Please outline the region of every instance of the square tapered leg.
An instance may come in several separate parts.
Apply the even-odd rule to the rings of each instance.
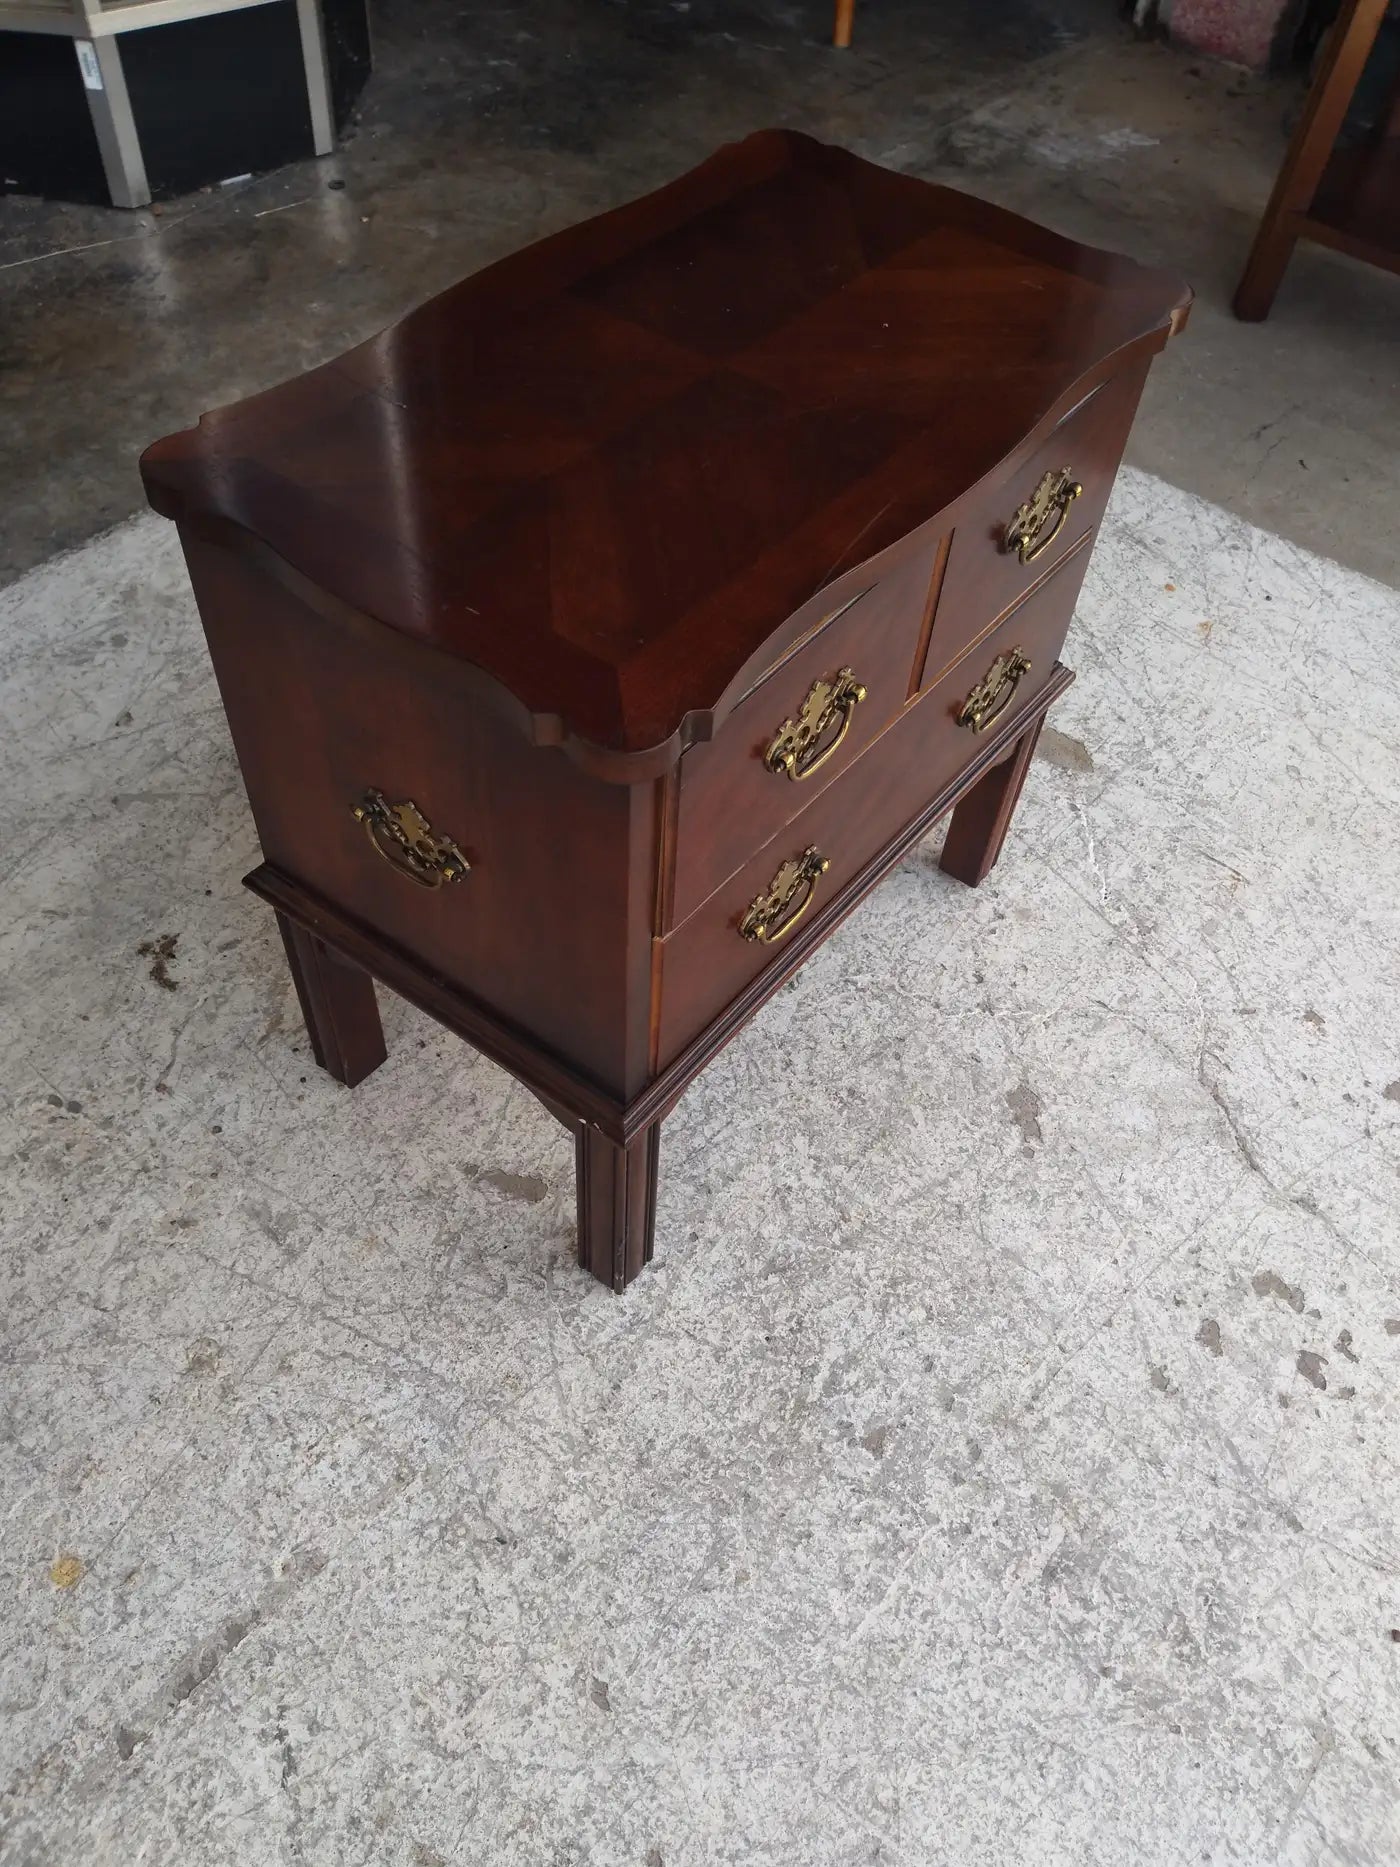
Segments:
[[[316,1062],[335,1079],[353,1088],[384,1061],[387,1054],[371,976],[344,958],[279,910],[276,915]]]
[[[984,774],[957,804],[950,819],[939,867],[946,873],[974,888],[988,876],[1001,852],[1044,722],[1042,713],[1016,743],[1007,757]]]
[[[626,1288],[652,1256],[656,1201],[660,1124],[655,1123],[626,1145],[617,1143],[592,1124],[584,1122],[576,1128],[576,1155],[579,1264],[618,1292]]]

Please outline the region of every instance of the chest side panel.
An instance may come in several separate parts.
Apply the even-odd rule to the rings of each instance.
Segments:
[[[265,860],[618,1094],[635,1091],[645,1068],[649,957],[656,865],[651,829],[655,787],[610,785],[584,775],[559,750],[534,747],[446,672],[408,657],[389,631],[351,632],[304,603],[248,558],[186,532],[185,551]]]

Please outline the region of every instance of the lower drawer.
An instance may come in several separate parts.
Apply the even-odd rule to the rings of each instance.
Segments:
[[[837,779],[661,943],[657,1066],[666,1066],[760,974],[783,963],[785,939],[807,915],[820,911],[977,756],[990,737],[1029,710],[1050,678],[1070,623],[1081,574],[1051,578],[1018,607],[965,663],[916,701]]]

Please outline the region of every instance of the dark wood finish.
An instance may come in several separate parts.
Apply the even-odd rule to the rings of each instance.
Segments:
[[[332,1077],[352,1088],[382,1064],[387,1054],[371,977],[280,910],[276,917],[315,1059]]]
[[[877,581],[834,613],[819,600],[812,605],[814,634],[793,650],[736,707],[712,742],[691,748],[680,767],[675,887],[668,927],[685,918],[764,840],[802,812],[823,789],[852,767],[862,750],[899,714],[907,700],[918,636],[938,558],[938,540],[921,538],[889,564]],[[815,680],[835,676],[847,665],[865,687],[867,697],[851,711],[850,724],[836,751],[807,777],[794,780],[768,769],[764,758],[780,726],[798,714]]]
[[[532,735],[630,754],[701,738],[787,642],[782,627],[818,589],[874,557],[982,480],[1041,421],[1061,414],[1130,353],[1156,349],[1188,300],[1178,280],[1074,243],[983,202],[888,171],[789,131],[767,131],[730,147],[663,190],[510,257],[441,295],[356,351],[148,449],[142,467],[151,501],[171,518],[213,513],[252,534],[326,593],[474,668],[525,710]]]
[[[265,858],[396,945],[414,953],[448,983],[469,992],[622,1098],[635,1094],[646,1080],[652,907],[656,868],[655,785],[613,785],[583,773],[557,749],[534,748],[476,693],[402,662],[389,631],[354,638],[232,545],[186,534],[186,553]],[[432,891],[405,880],[379,856],[350,809],[371,788],[418,805],[438,831],[453,837],[473,866],[464,879]]]
[[[998,736],[947,786],[867,862],[839,894],[808,916],[781,948],[778,959],[749,983],[678,1057],[658,1072],[646,1091],[624,1112],[624,1132],[630,1133],[668,1113],[697,1075],[903,858],[944,817],[966,791],[1003,756],[1009,734]],[[1039,698],[1036,711],[1041,715],[1075,681],[1073,672],[1060,665]],[[1016,721],[1017,729],[1034,725],[1034,719]]]
[[[1400,123],[1386,137],[1361,147],[1337,150],[1330,158],[1314,198],[1313,208],[1300,228],[1305,237],[1391,272],[1400,271]]]
[[[973,651],[956,663],[922,699],[919,715],[924,722],[926,768],[941,779],[969,763],[970,749],[990,743],[996,726],[1026,715],[1052,677],[1070,626],[1089,554],[1082,549],[1058,570],[1038,584],[981,639]],[[990,722],[979,731],[961,723],[959,716],[977,684],[990,673],[998,658],[1017,650],[1030,659],[1030,669],[1015,684],[1001,718]]]
[[[944,534],[939,540],[921,622],[914,663],[910,676],[907,698],[912,699],[923,683],[934,622],[939,610],[952,540],[951,534]]]
[[[1013,752],[987,772],[963,797],[952,813],[940,858],[940,869],[971,887],[980,887],[998,860],[1046,718],[1043,710],[1016,742]]]
[[[732,147],[663,191],[519,254],[445,294],[361,349],[154,446],[142,462],[152,504],[177,519],[265,859],[247,882],[278,911],[317,1056],[344,1081],[358,1080],[383,1054],[370,977],[401,993],[518,1076],[576,1136],[581,1263],[619,1289],[651,1255],[660,1121],[697,1072],[916,840],[961,799],[948,857],[969,873],[995,859],[1040,719],[1072,676],[1055,663],[1149,357],[1183,321],[1189,296],[1176,281],[1071,243],[983,203],[882,170],[783,131]],[[764,751],[813,686],[849,666],[866,690],[833,757],[801,783],[765,768]],[[1012,568],[998,534],[1043,458],[1085,478],[1073,523],[1040,565]],[[784,858],[817,841],[831,861],[808,911],[779,944],[745,941],[738,923]],[[1002,715],[977,734],[957,722],[966,695],[1011,645],[1033,662]]]
[[[926,836],[978,779],[1003,758],[1013,731],[990,733],[970,764],[862,868],[846,889],[811,914],[781,949],[778,959],[745,988],[678,1058],[654,1074],[641,1094],[623,1105],[566,1066],[522,1032],[504,1025],[469,995],[447,987],[406,953],[396,950],[266,863],[243,878],[252,892],[336,945],[336,949],[512,1074],[572,1132],[585,1119],[616,1140],[628,1142],[669,1113],[698,1074],[919,840]],[[1036,703],[1041,715],[1073,684],[1073,672],[1059,665]],[[1015,731],[1034,722],[1017,718]]]
[[[1062,573],[1037,588],[983,643],[978,652],[955,667],[937,687],[907,705],[897,722],[864,751],[841,781],[828,787],[763,846],[660,946],[662,1012],[654,1063],[666,1065],[750,979],[781,960],[782,944],[745,940],[738,931],[746,911],[786,860],[814,846],[830,864],[815,888],[810,912],[840,892],[932,796],[946,791],[989,744],[1009,742],[1021,734],[1056,671],[1056,658],[1070,625],[1079,579],[1066,580]],[[1031,659],[1031,668],[1013,690],[1005,715],[979,733],[958,721],[969,692],[1004,652],[1020,649]]]
[[[619,1143],[591,1124],[583,1123],[575,1133],[579,1265],[620,1292],[652,1258],[657,1187],[660,1127],[656,1122],[626,1143]]]
[[[530,1033],[500,1020],[482,1001],[448,983],[418,959],[269,864],[262,864],[243,878],[246,886],[261,898],[465,1040],[528,1087],[550,1111],[571,1128],[577,1120],[588,1120],[620,1140],[635,1132],[634,1103],[624,1103],[560,1059]]]
[[[1393,113],[1380,134],[1362,148],[1335,150],[1348,108],[1386,14],[1387,0],[1344,0],[1296,127],[1235,294],[1233,308],[1240,320],[1259,321],[1268,315],[1297,241],[1304,237],[1389,269],[1400,271],[1400,127]]]

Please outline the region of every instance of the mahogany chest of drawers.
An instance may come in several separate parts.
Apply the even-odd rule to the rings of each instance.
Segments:
[[[620,1290],[651,1256],[660,1123],[689,1081],[915,841],[950,811],[942,868],[975,886],[996,860],[1047,709],[1072,678],[1058,657],[1151,357],[1184,320],[1190,295],[1178,280],[1063,239],[985,203],[890,172],[791,132],[763,132],[727,149],[659,192],[539,243],[449,290],[350,354],[154,445],[141,463],[151,504],[177,522],[265,858],[247,883],[276,910],[317,1060],[348,1085],[384,1058],[372,979],[397,990],[517,1075],[576,1135],[580,1263]]]

